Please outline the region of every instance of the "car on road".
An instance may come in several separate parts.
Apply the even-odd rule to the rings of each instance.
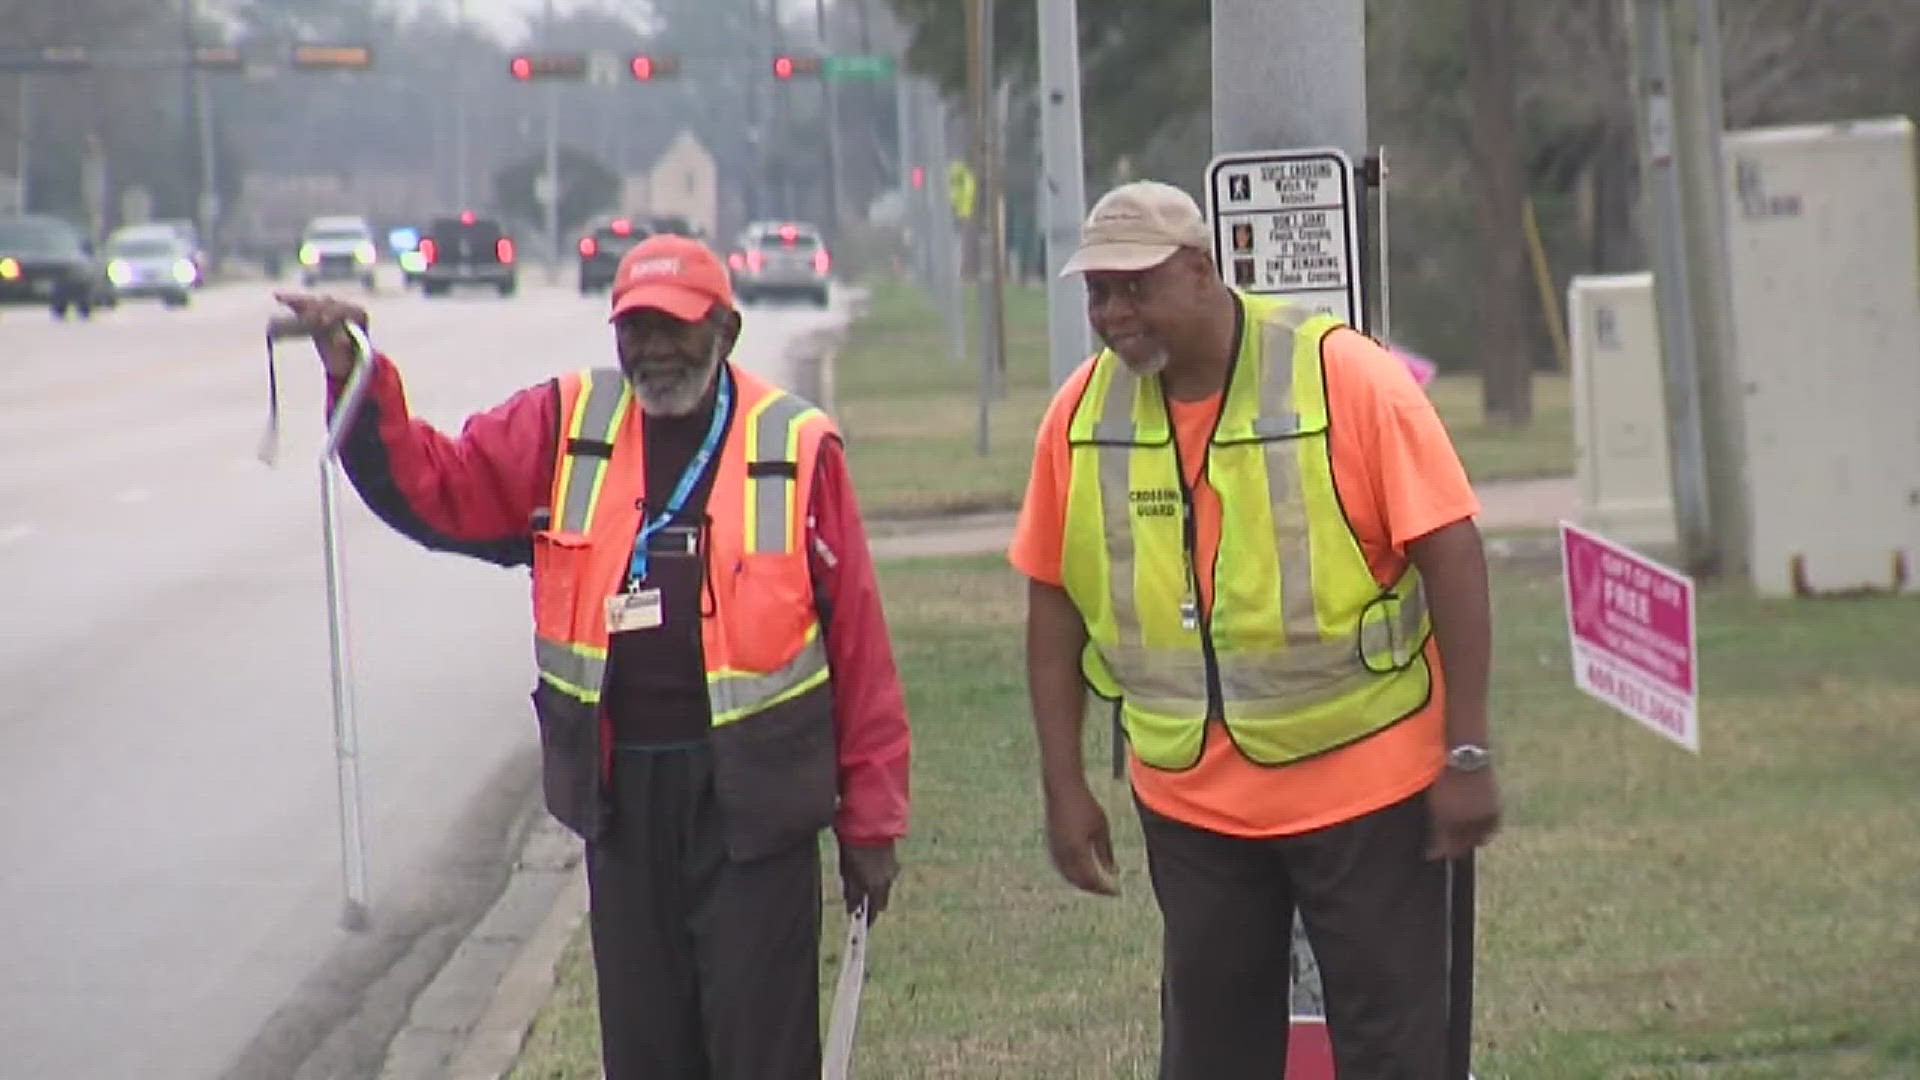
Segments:
[[[193,221],[186,219],[162,219],[149,223],[156,227],[163,227],[170,230],[186,244],[197,271],[195,288],[203,287],[210,268],[210,256],[200,238],[197,226]]]
[[[115,298],[103,268],[78,230],[63,219],[42,215],[0,216],[0,305],[46,305],[55,318],[65,318],[70,309],[86,319],[97,309],[114,306]]]
[[[370,292],[376,287],[375,266],[378,259],[378,247],[372,228],[364,218],[353,216],[329,216],[312,219],[304,229],[298,253],[303,284],[309,288],[326,281],[358,281]]]
[[[468,210],[457,215],[437,218],[429,223],[418,249],[425,263],[417,276],[424,296],[433,297],[446,296],[456,285],[475,285],[494,288],[503,297],[513,296],[517,289],[516,245],[513,239],[498,220]]]
[[[194,259],[192,245],[168,226],[145,225],[122,228],[111,235],[104,248],[107,276],[117,298],[157,298],[169,308],[185,307],[190,301],[191,292],[200,283],[200,267]]]
[[[823,238],[814,227],[797,222],[761,223],[748,227],[728,260],[735,293],[744,302],[784,296],[808,298],[818,307],[829,306],[831,291],[831,259]]]
[[[625,216],[601,218],[589,225],[577,242],[579,261],[578,283],[580,294],[587,295],[608,289],[612,284],[621,258],[649,234],[649,230]]]

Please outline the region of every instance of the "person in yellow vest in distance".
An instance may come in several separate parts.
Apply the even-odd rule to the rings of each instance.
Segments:
[[[1105,347],[1060,387],[1038,433],[1031,478],[1009,559],[1029,579],[1028,666],[1052,860],[1069,883],[1098,895],[1118,892],[1108,821],[1084,774],[1080,738],[1087,688],[1116,703],[1130,747],[1130,777],[1163,926],[1162,1080],[1272,1080],[1287,1057],[1292,916],[1299,911],[1320,964],[1340,1080],[1439,1080],[1446,1049],[1447,860],[1488,842],[1501,819],[1486,722],[1491,618],[1476,499],[1442,424],[1402,363],[1373,340],[1325,315],[1227,287],[1212,259],[1210,233],[1195,201],[1173,186],[1139,181],[1112,190],[1092,208],[1066,272],[1084,274],[1090,320]]]
[[[838,836],[842,891],[849,910],[883,911],[898,869],[893,848],[907,827],[910,734],[865,535],[835,425],[818,409],[728,361],[742,325],[724,264],[699,241],[662,234],[624,256],[610,294],[617,364],[559,376],[470,418],[456,438],[410,417],[397,368],[382,354],[341,458],[356,489],[378,517],[425,546],[531,570],[536,692],[547,808],[584,839],[606,1080],[696,1076],[705,1080],[817,1080],[821,1069],[818,992],[821,875],[816,835],[830,824]],[[367,313],[328,297],[280,297],[316,333],[335,402],[354,359],[342,327]]]

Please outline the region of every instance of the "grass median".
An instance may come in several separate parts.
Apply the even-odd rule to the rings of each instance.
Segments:
[[[1905,646],[1920,604],[1892,599],[1776,604],[1705,591],[1699,620],[1704,657],[1703,751],[1696,759],[1576,693],[1570,684],[1560,586],[1549,570],[1499,570],[1496,712],[1510,825],[1482,859],[1476,1074],[1484,1078],[1873,1078],[1920,1075],[1920,920],[1913,890],[1919,860],[1920,676]],[[916,732],[914,831],[901,856],[907,872],[871,943],[856,1075],[893,1078],[1152,1077],[1159,931],[1125,787],[1105,778],[1106,730],[1092,724],[1087,757],[1114,820],[1125,894],[1115,902],[1078,896],[1057,880],[1044,857],[1022,662],[1022,587],[997,558],[907,561],[883,566],[883,586]],[[562,961],[557,992],[533,1028],[514,1080],[587,1080],[597,1075],[591,965],[579,940]],[[829,920],[823,979],[836,971],[840,919]]]
[[[880,520],[1015,509],[1024,490],[1035,431],[1051,395],[1044,290],[1035,286],[1010,288],[1007,307],[1008,372],[1006,392],[990,408],[986,454],[979,453],[978,363],[953,358],[950,337],[936,308],[916,288],[886,282],[873,288],[866,312],[853,326],[835,364],[835,411],[849,438],[849,453],[866,514]],[[1566,378],[1545,375],[1535,381],[1535,419],[1526,429],[1506,429],[1484,422],[1477,376],[1451,375],[1436,379],[1431,393],[1475,482],[1570,475],[1573,470],[1572,420]],[[967,326],[969,344],[977,348],[977,327]]]

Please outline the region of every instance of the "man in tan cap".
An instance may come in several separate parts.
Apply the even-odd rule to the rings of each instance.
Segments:
[[[1324,314],[1234,290],[1221,281],[1204,216],[1190,196],[1166,184],[1137,181],[1112,190],[1093,207],[1066,272],[1085,275],[1090,322],[1106,347],[1065,382],[1043,420],[1010,561],[1029,579],[1028,662],[1051,856],[1069,883],[1098,895],[1118,892],[1107,817],[1085,778],[1080,745],[1086,686],[1115,705],[1129,739],[1131,780],[1164,924],[1162,1080],[1271,1079],[1287,1056],[1291,926],[1297,908],[1321,965],[1340,1080],[1417,1080],[1442,1076],[1446,1035],[1446,859],[1471,852],[1496,832],[1501,808],[1488,748],[1489,609],[1475,497],[1439,418],[1402,363],[1374,341]]]
[[[611,290],[611,344],[618,362],[550,379],[472,417],[453,438],[410,415],[396,364],[376,356],[365,406],[340,454],[355,488],[380,518],[426,547],[531,569],[536,691],[547,808],[584,839],[605,1080],[695,1076],[711,1080],[818,1080],[821,1068],[818,997],[821,873],[816,835],[831,825],[839,842],[841,890],[849,911],[882,912],[898,869],[894,846],[907,827],[910,731],[869,553],[837,429],[820,410],[728,361],[742,324],[724,264],[698,240],[661,234],[624,255]],[[355,360],[339,326],[367,320],[364,310],[330,298],[292,295],[280,298],[315,334],[335,397]]]

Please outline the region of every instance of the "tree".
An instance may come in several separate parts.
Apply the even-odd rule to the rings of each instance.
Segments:
[[[1485,416],[1504,426],[1523,427],[1531,420],[1531,360],[1526,325],[1523,207],[1526,199],[1518,132],[1517,75],[1519,32],[1515,0],[1469,0],[1469,78],[1472,96],[1472,152],[1477,180],[1477,315]]]
[[[617,206],[621,191],[621,178],[597,159],[568,147],[562,147],[557,156],[560,190],[557,223],[563,236],[574,232],[592,216]],[[505,166],[496,173],[493,182],[493,204],[506,214],[522,222],[544,222],[544,205],[535,198],[534,180],[544,169],[544,156],[531,156]]]

